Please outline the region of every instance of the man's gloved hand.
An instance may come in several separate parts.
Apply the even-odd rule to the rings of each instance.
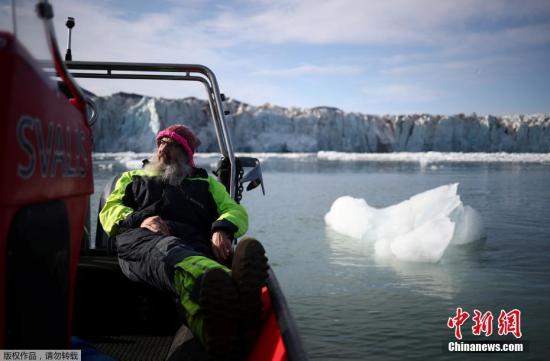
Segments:
[[[230,257],[232,250],[232,242],[230,236],[226,233],[222,231],[215,231],[212,236],[212,249],[215,256],[218,260],[222,261],[226,261]]]
[[[164,220],[159,216],[151,216],[142,221],[140,227],[149,229],[153,232],[162,234],[168,236],[170,235],[170,230],[168,226]]]

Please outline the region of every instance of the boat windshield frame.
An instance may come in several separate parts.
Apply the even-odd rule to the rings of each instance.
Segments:
[[[217,139],[221,154],[230,161],[230,184],[229,193],[232,198],[236,197],[238,187],[236,173],[236,160],[222,103],[222,97],[216,77],[213,71],[204,65],[194,64],[141,63],[125,62],[100,62],[78,61],[64,61],[73,78],[104,79],[165,80],[188,81],[198,82],[203,84],[207,93],[210,110],[216,133]]]

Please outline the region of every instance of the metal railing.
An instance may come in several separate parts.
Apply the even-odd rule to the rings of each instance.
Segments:
[[[194,64],[137,63],[69,61],[65,65],[71,70],[71,75],[76,78],[113,79],[171,80],[199,82],[203,84],[207,92],[211,114],[215,128],[218,142],[222,155],[230,161],[230,196],[235,198],[238,185],[236,177],[236,161],[222,103],[222,98],[216,78],[212,70],[205,66]]]

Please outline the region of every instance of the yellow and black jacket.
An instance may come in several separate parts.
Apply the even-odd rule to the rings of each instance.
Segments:
[[[139,228],[141,223],[145,218],[156,215],[160,216],[168,225],[172,235],[187,241],[194,241],[209,242],[213,231],[222,230],[237,238],[244,234],[248,227],[248,216],[246,210],[232,199],[223,185],[214,178],[208,175],[204,169],[194,168],[193,176],[184,179],[179,186],[170,185],[159,177],[147,170],[134,170],[123,173],[118,180],[113,191],[107,199],[105,205],[99,215],[102,226],[109,235],[113,236],[130,229]]]

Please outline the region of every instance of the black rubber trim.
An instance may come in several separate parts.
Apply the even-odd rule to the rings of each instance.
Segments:
[[[268,277],[267,284],[272,303],[277,319],[279,327],[285,345],[288,361],[307,361],[308,358],[306,353],[296,325],[278,281],[271,267],[268,271]]]

